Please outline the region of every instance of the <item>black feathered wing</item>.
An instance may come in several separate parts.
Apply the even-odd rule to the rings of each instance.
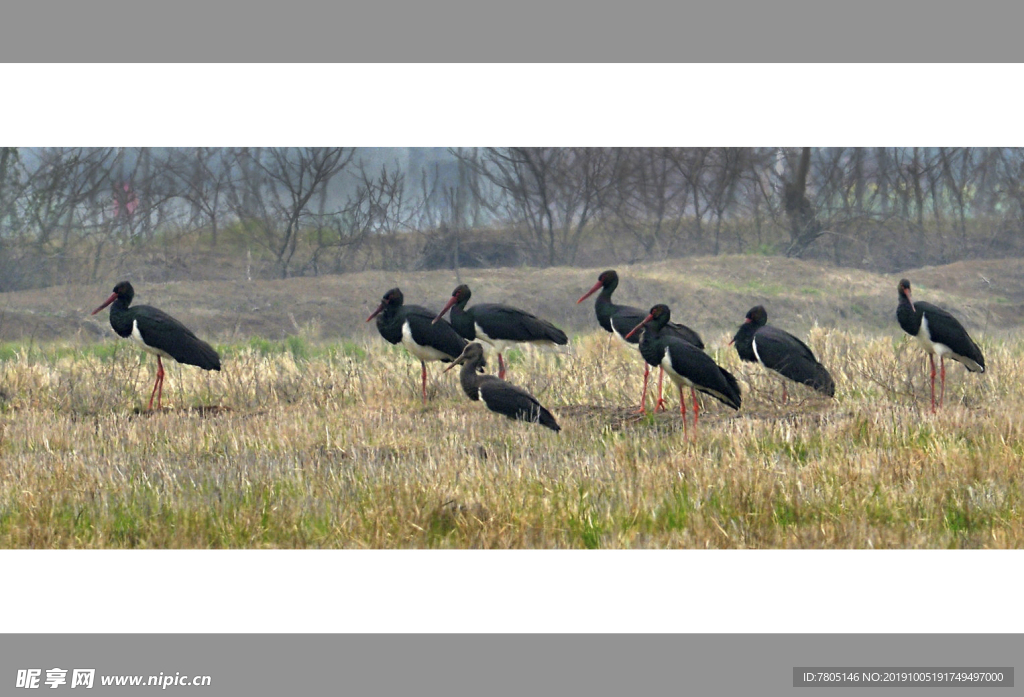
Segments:
[[[834,396],[835,388],[834,382],[829,372],[820,363],[806,344],[796,337],[771,325],[767,325],[757,330],[753,335],[752,347],[759,361],[766,367],[795,382],[809,386],[817,391],[830,397]]]
[[[680,378],[694,387],[698,391],[711,395],[733,409],[739,409],[741,405],[741,392],[738,382],[732,374],[717,365],[713,359],[694,345],[676,338],[663,336],[662,340],[666,348],[663,365],[673,380],[678,383]]]
[[[470,308],[474,322],[491,338],[505,341],[524,342],[549,342],[559,345],[568,344],[568,337],[564,332],[551,323],[523,310],[502,304],[486,303],[475,305]]]
[[[528,421],[538,423],[557,432],[561,430],[554,417],[539,401],[525,390],[519,387],[506,382],[494,376],[487,375],[477,377],[478,392],[481,398],[490,410],[513,419]]]
[[[942,343],[958,356],[966,358],[975,363],[976,367],[964,362],[965,367],[974,372],[984,372],[985,364],[982,352],[959,321],[950,313],[934,305],[924,302],[914,303],[917,312],[923,316],[922,324],[926,323],[929,336],[931,343]],[[980,366],[980,371],[974,369]]]
[[[200,339],[182,323],[166,313],[152,306],[141,305],[131,308],[131,318],[143,341],[146,345],[166,354],[180,363],[197,366],[206,370],[221,370],[220,357],[210,344]]]
[[[668,322],[661,331],[664,334],[678,338],[691,344],[700,349],[704,349],[705,346],[700,336],[697,332],[686,326],[675,322]]]

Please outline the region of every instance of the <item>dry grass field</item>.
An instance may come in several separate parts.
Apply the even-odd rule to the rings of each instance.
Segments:
[[[210,373],[168,362],[163,412],[145,412],[156,361],[110,333],[105,313],[86,319],[110,288],[66,288],[0,297],[0,511],[0,546],[46,548],[395,548],[621,548],[1015,548],[1024,545],[1022,458],[1024,453],[1024,341],[1019,336],[1019,261],[988,262],[909,272],[916,297],[952,307],[984,347],[989,371],[981,377],[949,364],[945,409],[930,414],[925,356],[895,325],[895,278],[780,259],[736,257],[618,269],[626,279],[615,300],[640,306],[662,300],[703,335],[712,355],[740,379],[745,404],[735,413],[706,398],[697,437],[684,438],[676,393],[668,390],[668,413],[637,415],[643,365],[594,327],[592,304],[573,305],[601,269],[507,270],[464,278],[480,302],[503,300],[545,314],[575,334],[568,351],[512,351],[509,380],[528,389],[550,408],[563,427],[561,434],[504,419],[463,397],[456,374],[431,364],[427,406],[419,398],[419,362],[383,341],[364,320],[386,288],[400,283],[409,301],[439,308],[456,281],[452,273],[416,274],[397,280],[378,274],[258,283],[241,292],[229,283],[137,285],[137,301],[166,309],[215,342],[225,359],[222,373]],[[725,345],[747,308],[767,303],[771,322],[809,338],[809,343],[837,380],[835,401],[794,386],[783,405],[780,380],[739,358]]]

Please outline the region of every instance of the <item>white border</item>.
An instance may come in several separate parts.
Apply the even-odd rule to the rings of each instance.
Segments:
[[[1024,143],[1019,118],[1024,65],[1016,64],[555,64],[176,64],[113,65],[105,64],[0,64],[0,80],[6,96],[0,122],[6,145],[222,146],[253,145],[437,146],[538,145],[690,145],[884,146],[944,145],[1010,146]]]
[[[722,552],[555,552],[9,551],[0,553],[7,608],[0,623],[2,632],[906,632],[1020,632],[1023,626],[1017,588],[1023,558],[1019,552],[800,551]],[[1022,145],[1019,121],[1021,65],[8,65],[0,66],[7,104],[0,114],[4,145],[226,146],[231,145],[477,146],[482,145]]]
[[[1024,557],[1018,552],[959,551],[423,551],[13,551],[3,552],[5,609],[0,632],[316,632],[422,633],[445,632],[654,632],[658,633],[883,632],[1019,632],[1024,625],[1024,607],[1017,599]]]

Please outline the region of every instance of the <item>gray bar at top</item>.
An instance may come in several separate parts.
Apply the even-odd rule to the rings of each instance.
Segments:
[[[716,2],[664,2],[660,0],[520,0],[514,3],[478,2],[471,0],[395,0],[384,3],[262,2],[257,12],[246,0],[180,0],[174,3],[140,3],[127,0],[94,0],[90,2],[62,2],[55,17],[52,3],[16,2],[4,6],[3,23],[9,28],[0,44],[0,60],[7,62],[182,62],[714,62],[1018,62],[1024,55],[1019,35],[1024,8],[1019,4],[997,0],[924,0],[833,2],[814,0],[720,0]],[[893,70],[891,78],[905,80],[911,92],[915,76],[912,68]],[[816,86],[800,82],[799,71],[776,69],[775,75],[792,75],[794,90]],[[951,95],[964,86],[950,84]],[[150,92],[162,86],[145,85]]]
[[[1014,687],[1014,667],[927,667],[793,667],[793,687],[800,687],[949,687],[966,688],[987,687]]]

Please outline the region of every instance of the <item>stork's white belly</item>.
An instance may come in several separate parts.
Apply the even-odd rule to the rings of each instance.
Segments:
[[[940,356],[953,353],[949,347],[942,343],[934,342],[930,339],[928,328],[927,316],[922,316],[921,324],[916,337],[926,352]]]
[[[402,344],[410,353],[418,358],[422,361],[432,361],[449,360],[451,357],[446,353],[430,346],[425,346],[417,344],[413,339],[410,325],[407,320],[403,325],[402,330]]]
[[[172,356],[166,352],[145,343],[138,327],[138,320],[133,321],[132,331],[129,338],[141,348],[147,352],[164,358],[172,359]]]
[[[661,367],[674,383],[681,386],[693,386],[692,382],[678,373],[673,369],[669,350],[666,350],[661,362]]]

